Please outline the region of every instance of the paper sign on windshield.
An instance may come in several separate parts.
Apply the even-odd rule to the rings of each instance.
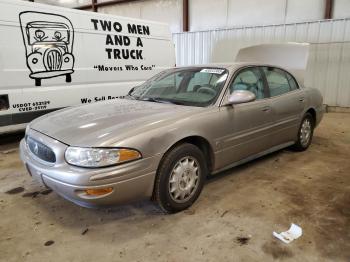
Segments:
[[[222,74],[224,71],[224,69],[203,69],[199,72],[205,73],[216,74]]]

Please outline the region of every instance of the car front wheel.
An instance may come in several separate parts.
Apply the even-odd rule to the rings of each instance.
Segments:
[[[177,146],[165,155],[158,169],[154,192],[154,197],[159,206],[167,213],[173,213],[181,211],[191,206],[193,203],[199,196],[202,190],[207,173],[207,167],[204,155],[199,148],[192,144],[185,143]]]
[[[313,135],[314,125],[314,120],[311,114],[310,113],[306,113],[303,118],[303,119],[299,128],[297,141],[293,147],[295,150],[299,151],[303,151],[307,149],[311,143]]]

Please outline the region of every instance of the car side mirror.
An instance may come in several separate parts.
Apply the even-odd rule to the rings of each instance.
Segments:
[[[246,90],[236,90],[229,96],[227,105],[231,105],[245,103],[254,101],[256,98],[255,94],[250,91]]]

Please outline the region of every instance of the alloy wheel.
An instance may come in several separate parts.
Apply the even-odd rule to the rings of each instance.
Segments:
[[[199,185],[200,174],[199,172],[201,171],[197,160],[190,156],[186,156],[181,159],[175,164],[170,176],[169,183],[169,190],[170,196],[172,200],[178,203],[183,203],[187,201],[192,197]]]

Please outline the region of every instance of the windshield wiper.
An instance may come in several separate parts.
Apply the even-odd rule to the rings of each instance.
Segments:
[[[134,100],[137,98],[129,94],[128,94],[123,97],[125,98],[129,98]]]
[[[172,103],[172,102],[158,98],[152,97],[148,97],[140,99],[142,101],[147,101],[161,103]]]
[[[185,103],[178,101],[171,100],[167,100],[167,102],[172,104],[179,105],[185,105]]]
[[[164,99],[153,97],[149,97],[145,98],[139,100],[148,101],[160,103],[174,104],[177,105],[184,105],[184,103],[180,101],[177,101]]]

